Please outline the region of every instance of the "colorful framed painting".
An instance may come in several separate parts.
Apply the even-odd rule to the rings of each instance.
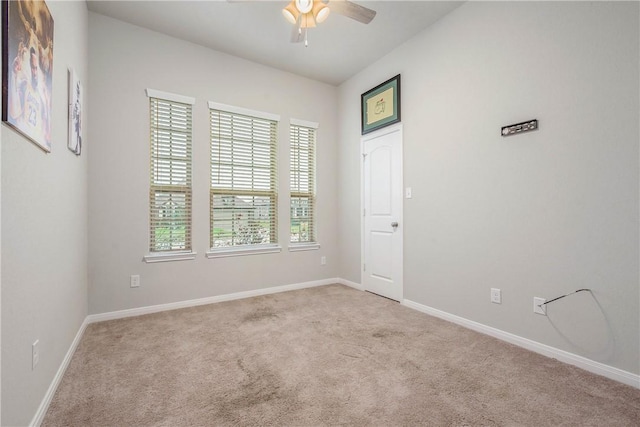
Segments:
[[[400,75],[397,75],[361,95],[361,130],[363,135],[368,133],[401,121],[401,92]]]
[[[2,0],[2,53],[3,57],[2,78],[2,100],[3,104],[2,121],[25,136],[46,152],[51,152],[51,128],[53,60],[54,21],[44,0]]]
[[[68,100],[69,104],[68,121],[69,128],[68,131],[68,149],[78,156],[81,154],[82,142],[82,91],[82,85],[74,69],[70,68],[68,71],[68,80],[69,88]]]

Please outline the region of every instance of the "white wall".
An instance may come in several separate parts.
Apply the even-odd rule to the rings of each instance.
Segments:
[[[67,67],[74,67],[85,86],[88,81],[87,48],[87,11],[85,2],[68,2],[46,1],[54,20],[54,57],[52,126],[53,142],[52,152],[47,154],[10,128],[2,126],[2,225],[2,425],[26,425],[31,421],[76,334],[87,314],[87,166],[91,143],[86,144],[82,156],[77,157],[67,149]],[[31,345],[37,338],[40,343],[40,361],[35,370],[31,370]],[[84,118],[88,118],[89,112],[85,102]]]
[[[2,171],[2,132],[0,129],[0,425],[2,418],[2,395],[1,391],[2,389],[1,385],[2,373],[2,332],[1,334],[2,326],[2,300],[1,296],[2,282],[2,252],[1,248],[2,236]],[[2,56],[0,54],[0,69],[3,63]],[[3,110],[0,104],[0,118]],[[2,41],[2,36],[0,33],[0,44]]]
[[[638,225],[639,215],[639,11],[637,2],[535,2],[468,2],[340,87],[340,189],[341,277],[360,282],[359,94],[396,74],[402,73],[402,119],[404,126],[404,185],[413,187],[413,198],[404,201],[404,294],[407,299],[637,374],[640,370],[640,317]],[[593,296],[583,292],[548,305],[549,317],[532,314],[533,296],[549,299],[580,288],[592,288]],[[541,128],[535,132],[504,138],[500,136],[500,126],[537,118]],[[489,288],[502,288],[503,304],[490,304]]]
[[[335,277],[337,272],[337,180],[334,171],[337,149],[337,88],[243,60],[90,12],[90,104],[94,117],[89,132],[92,149],[90,154],[89,205],[90,277],[89,310],[91,314],[186,300]],[[278,134],[279,154],[279,241],[283,248],[281,253],[206,260],[205,255],[209,242],[209,114],[207,104],[208,100],[281,115]],[[141,261],[148,252],[149,130],[149,108],[145,88],[150,88],[195,97],[194,114],[193,186],[194,190],[193,247],[198,254],[196,260],[151,264]],[[287,249],[289,212],[288,181],[288,127],[290,118],[319,122],[317,156],[318,239],[322,248],[318,251],[289,253]],[[141,274],[141,288],[129,288],[131,274]],[[327,256],[327,266],[320,266],[321,255]]]

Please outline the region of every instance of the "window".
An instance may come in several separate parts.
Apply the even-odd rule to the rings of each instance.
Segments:
[[[290,216],[291,220],[290,227],[290,242],[295,244],[300,243],[308,244],[316,242],[315,199],[315,148],[317,123],[292,120],[290,126]]]
[[[278,116],[223,105],[210,102],[211,147],[210,228],[210,244],[212,251],[236,248],[257,248],[277,245],[277,174],[276,143]]]
[[[149,249],[151,253],[171,253],[192,251],[191,231],[192,211],[192,110],[193,98],[148,89],[147,94],[150,100],[150,143],[151,147],[150,176],[150,242]],[[151,258],[144,257],[149,262]]]

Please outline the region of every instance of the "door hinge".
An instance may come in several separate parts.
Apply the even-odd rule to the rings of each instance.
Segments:
[[[363,208],[363,216],[366,216],[366,208]]]
[[[363,271],[366,271],[366,264],[363,264]]]

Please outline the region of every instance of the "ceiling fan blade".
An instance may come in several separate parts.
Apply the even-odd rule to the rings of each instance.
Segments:
[[[367,24],[371,22],[376,15],[376,11],[359,5],[347,0],[329,0],[328,5],[331,11],[353,19],[362,23]]]
[[[291,36],[291,43],[301,43],[304,39],[304,33],[301,28],[302,20],[302,15],[299,15],[297,19],[296,23],[293,27],[292,33]]]

